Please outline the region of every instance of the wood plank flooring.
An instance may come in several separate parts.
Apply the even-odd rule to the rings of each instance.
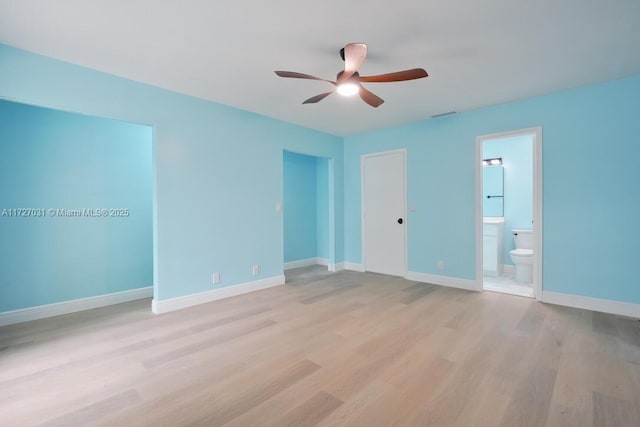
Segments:
[[[149,299],[23,324],[0,328],[0,426],[19,426],[373,426],[640,426],[640,324],[638,320],[538,303],[529,299],[493,293],[475,293],[373,274],[352,272],[329,273],[320,266],[287,271],[287,285],[157,316],[150,313]]]

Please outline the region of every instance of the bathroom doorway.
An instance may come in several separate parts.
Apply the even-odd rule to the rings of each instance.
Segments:
[[[540,299],[542,286],[542,238],[541,127],[480,136],[476,140],[476,194],[476,220],[477,279],[483,290]]]

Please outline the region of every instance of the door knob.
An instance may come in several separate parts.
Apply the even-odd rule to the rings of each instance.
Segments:
[[[398,218],[397,222],[399,223],[397,224],[403,224],[403,220],[402,218]]]

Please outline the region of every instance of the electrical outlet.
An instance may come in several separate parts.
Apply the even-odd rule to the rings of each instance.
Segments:
[[[220,283],[220,273],[218,272],[214,272],[212,276],[212,280],[214,285]]]
[[[253,265],[252,270],[252,272],[253,276],[257,276],[259,273],[260,272],[259,265],[255,264],[257,265]]]
[[[438,268],[441,272],[442,271],[445,269],[445,264],[443,260],[439,260],[437,266],[438,264]]]

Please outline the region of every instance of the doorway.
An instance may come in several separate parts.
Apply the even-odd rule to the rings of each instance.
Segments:
[[[361,156],[362,202],[362,240],[363,262],[365,271],[403,277],[406,275],[406,149],[370,154]]]
[[[332,245],[332,222],[331,159],[293,152],[284,150],[283,155],[283,249],[284,269],[287,270],[314,265],[328,266],[328,270],[335,270],[334,254],[331,249]]]
[[[153,296],[156,243],[153,137],[153,128],[149,126],[0,99],[0,117],[6,119],[0,127],[0,192],[6,208],[27,208],[4,212],[0,227],[4,245],[0,250],[0,281],[6,284],[0,291],[0,312],[5,314],[1,323],[7,324],[39,319]]]
[[[476,231],[476,258],[478,289],[540,299],[542,286],[542,173],[541,164],[542,135],[540,127],[476,137]]]

